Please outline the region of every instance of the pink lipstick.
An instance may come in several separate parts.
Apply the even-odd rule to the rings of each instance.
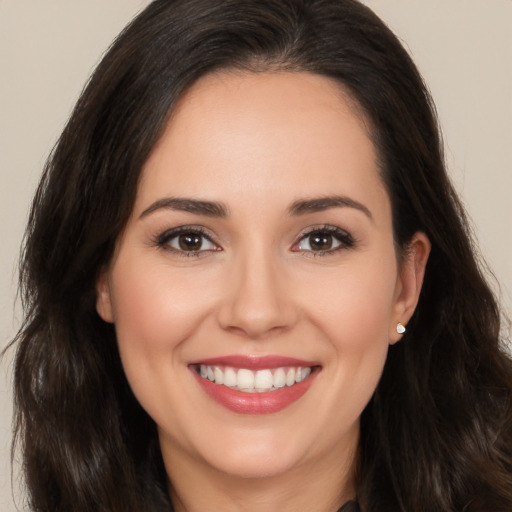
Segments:
[[[202,389],[215,401],[226,408],[236,413],[253,415],[274,413],[282,410],[301,398],[307,391],[313,383],[316,376],[320,372],[320,367],[317,362],[279,356],[256,356],[232,355],[191,362],[189,366]]]

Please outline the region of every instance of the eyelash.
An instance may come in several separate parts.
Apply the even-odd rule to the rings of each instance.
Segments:
[[[355,239],[346,231],[334,226],[328,225],[324,225],[319,227],[311,228],[302,234],[297,242],[293,246],[297,252],[302,252],[307,254],[312,257],[323,257],[333,255],[340,251],[353,248],[356,244]],[[308,239],[310,237],[316,235],[326,235],[326,234],[333,237],[340,245],[330,249],[317,251],[311,250],[306,250],[298,248],[301,242]]]
[[[158,235],[154,241],[154,245],[163,249],[174,253],[182,257],[198,257],[207,252],[214,252],[222,250],[219,246],[205,230],[198,226],[182,226],[165,231]],[[302,234],[292,247],[295,252],[301,252],[313,257],[322,257],[334,254],[341,250],[349,249],[354,247],[356,242],[352,236],[347,232],[337,227],[329,225],[326,225],[310,229]],[[189,235],[203,238],[202,245],[205,240],[216,247],[216,249],[209,249],[189,250],[179,249],[171,246],[170,242],[182,235]],[[299,248],[300,244],[313,235],[324,235],[332,236],[340,245],[330,249],[316,251]]]
[[[198,257],[207,252],[212,252],[221,250],[219,246],[203,228],[196,226],[180,226],[180,227],[167,230],[156,237],[154,245],[163,249],[174,253],[182,257]],[[179,249],[171,246],[170,243],[172,240],[177,238],[182,235],[190,235],[199,237],[207,241],[217,247],[217,249],[184,250]]]

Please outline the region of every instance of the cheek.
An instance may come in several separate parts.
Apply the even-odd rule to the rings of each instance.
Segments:
[[[360,414],[370,399],[378,383],[386,360],[389,344],[388,334],[396,294],[396,263],[393,252],[389,257],[359,265],[348,265],[346,271],[335,271],[330,278],[328,287],[313,286],[309,289],[315,289],[314,298],[310,295],[309,299],[316,307],[310,310],[312,322],[322,327],[332,351],[332,370],[329,374],[330,403],[343,403],[343,407],[335,410],[336,420],[333,424],[342,424],[355,420]],[[333,414],[326,405],[325,415]]]
[[[189,372],[184,362],[184,350],[211,309],[212,295],[208,293],[209,287],[204,285],[205,277],[199,273],[170,268],[165,262],[159,261],[138,260],[125,252],[116,262],[112,277],[112,300],[119,351],[126,377],[136,398],[151,417],[160,425],[167,425],[167,429],[176,433],[176,418],[187,416],[182,409],[183,404],[191,401],[190,390],[185,386],[176,386],[175,382],[188,382]],[[185,439],[187,434],[183,430],[180,435]]]
[[[371,349],[374,345],[387,344],[388,340],[389,325],[395,301],[397,278],[396,261],[393,253],[376,260],[368,259],[369,261],[362,260],[343,268],[335,269],[319,284],[311,283],[309,297],[306,297],[307,301],[314,305],[313,309],[309,306],[312,316],[327,329],[334,344],[342,351],[364,352],[365,348]]]
[[[181,344],[188,339],[211,309],[212,297],[204,283],[200,273],[171,269],[160,261],[154,264],[146,261],[142,266],[132,259],[126,258],[116,262],[113,278],[112,299],[116,330],[121,357],[127,376],[153,372],[160,366],[163,360],[176,365],[179,361]]]

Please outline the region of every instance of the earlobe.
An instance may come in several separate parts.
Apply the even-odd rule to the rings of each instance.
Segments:
[[[405,332],[405,328],[397,328],[397,325],[406,326],[413,314],[419,299],[431,246],[429,239],[423,232],[416,232],[412,238],[408,246],[407,251],[399,269],[399,275],[397,285],[397,293],[389,335],[390,345],[400,340],[402,336]]]
[[[114,319],[108,275],[107,271],[104,267],[101,271],[96,281],[96,309],[100,317],[106,322],[113,323]]]

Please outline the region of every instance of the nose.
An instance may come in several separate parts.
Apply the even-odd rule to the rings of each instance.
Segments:
[[[276,333],[288,330],[294,325],[298,318],[298,311],[293,299],[293,295],[284,271],[272,255],[261,253],[238,257],[230,269],[226,291],[218,312],[218,321],[223,329],[254,339],[263,339],[272,333]]]

